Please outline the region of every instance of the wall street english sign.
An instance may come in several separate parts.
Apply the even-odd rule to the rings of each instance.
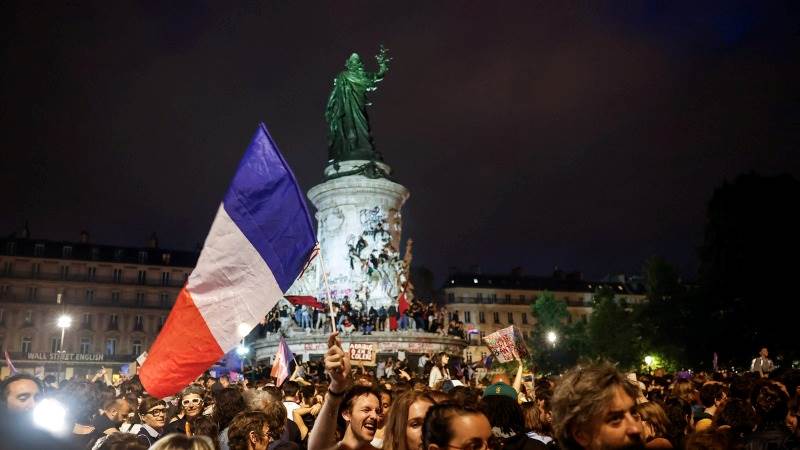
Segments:
[[[104,361],[105,355],[101,353],[95,354],[67,353],[50,353],[44,352],[42,353],[27,353],[27,359],[30,360],[53,361],[90,361],[88,362]]]

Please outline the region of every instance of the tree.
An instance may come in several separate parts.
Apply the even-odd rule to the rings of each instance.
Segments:
[[[594,300],[594,308],[589,320],[588,329],[589,345],[593,356],[608,359],[619,363],[622,368],[639,368],[642,354],[641,342],[634,319],[632,310],[623,306],[611,288],[602,285],[595,293]]]
[[[556,372],[575,364],[578,358],[586,348],[585,331],[581,322],[578,326],[571,326],[566,323],[569,316],[566,303],[556,299],[552,293],[544,291],[536,299],[532,306],[532,312],[537,324],[529,339],[529,348],[533,355],[534,364],[543,372]],[[547,341],[547,334],[551,332],[556,334],[557,340],[554,344]]]
[[[800,303],[796,299],[796,260],[800,250],[800,218],[795,210],[800,201],[800,181],[789,175],[766,177],[751,173],[740,176],[716,189],[708,205],[704,239],[700,252],[699,288],[696,293],[697,301],[692,303],[693,313],[702,323],[692,329],[699,330],[693,337],[690,356],[693,362],[710,361],[713,352],[719,353],[721,361],[733,361],[740,365],[746,364],[762,346],[767,346],[778,363],[783,359],[783,365],[800,356],[800,349],[797,345],[797,319],[800,315]]]

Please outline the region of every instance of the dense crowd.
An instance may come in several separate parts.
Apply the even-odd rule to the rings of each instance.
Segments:
[[[510,375],[500,371],[473,378],[459,376],[446,353],[435,354],[412,369],[370,370],[352,364],[334,333],[329,340],[321,371],[312,373],[300,366],[279,386],[270,378],[233,383],[225,377],[202,376],[176,396],[162,399],[149,397],[136,376],[109,387],[102,378],[45,383],[29,374],[15,374],[0,383],[0,448],[18,449],[39,448],[72,449],[319,450],[347,449],[352,450],[610,450],[665,449],[708,450],[776,450],[800,448],[797,425],[800,370],[774,369],[764,349],[749,372],[667,373],[661,370],[645,374],[623,373],[607,362],[580,365],[558,376],[530,379],[523,375],[522,364]]]
[[[394,306],[367,307],[363,302],[357,300],[352,303],[347,295],[342,301],[331,304],[335,313],[337,330],[344,335],[359,333],[369,336],[372,332],[397,331],[412,331],[434,333],[466,338],[469,331],[464,323],[456,317],[451,317],[446,308],[439,306],[432,302],[415,299],[409,302],[407,309]],[[308,332],[330,333],[331,325],[326,309],[300,304],[292,305],[287,302],[273,309],[266,317],[260,328],[262,335],[268,333],[286,333],[292,326]]]

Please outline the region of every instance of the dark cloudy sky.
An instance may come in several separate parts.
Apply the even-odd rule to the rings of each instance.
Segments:
[[[432,268],[441,281],[450,266],[480,266],[484,272],[505,272],[518,265],[530,274],[547,274],[556,266],[598,277],[613,272],[637,272],[648,255],[662,255],[690,276],[696,268],[695,249],[702,239],[705,205],[716,186],[744,171],[800,174],[800,16],[798,8],[775,2],[732,3],[675,2],[535,2],[350,2],[258,1],[234,6],[233,2],[23,2],[3,4],[0,143],[1,234],[9,234],[28,220],[34,237],[75,240],[81,228],[89,230],[95,242],[140,245],[154,229],[164,247],[188,249],[203,240],[235,167],[258,122],[264,120],[305,190],[320,181],[327,152],[323,111],[333,78],[351,51],[359,51],[371,70],[379,43],[384,43],[394,60],[370,111],[376,145],[412,195],[404,210],[404,236],[415,238],[415,262]]]

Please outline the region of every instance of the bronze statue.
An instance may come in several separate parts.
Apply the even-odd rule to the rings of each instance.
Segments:
[[[382,156],[375,150],[370,128],[366,107],[370,105],[366,97],[366,93],[377,89],[377,84],[381,81],[388,70],[388,61],[387,51],[382,45],[376,59],[379,69],[376,73],[366,72],[358,54],[354,53],[347,59],[344,70],[334,79],[334,86],[327,103],[325,117],[328,124],[328,136],[329,162],[335,163],[339,161],[358,160],[382,161]]]

